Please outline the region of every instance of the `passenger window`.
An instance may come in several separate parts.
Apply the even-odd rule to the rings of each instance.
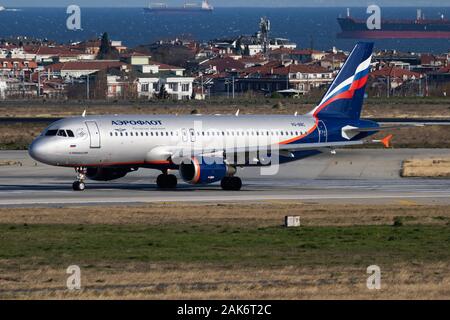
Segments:
[[[58,134],[58,136],[67,137],[65,130],[58,130],[57,136]]]
[[[110,134],[111,138],[113,135],[113,133],[111,131]]]
[[[130,136],[133,136],[133,132],[130,132]]]
[[[115,136],[117,137],[118,136],[118,132],[115,132]]]
[[[58,131],[59,130],[48,130],[45,135],[46,136],[56,136],[56,135]]]

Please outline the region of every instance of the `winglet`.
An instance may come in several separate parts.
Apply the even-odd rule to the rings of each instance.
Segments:
[[[85,117],[86,115],[86,110],[84,110],[82,114],[82,117]]]
[[[391,141],[393,137],[393,135],[392,134],[387,136],[381,140],[380,141],[385,147],[386,148],[390,148],[391,146]]]
[[[238,109],[235,114],[236,117],[238,117],[240,112],[240,109]]]

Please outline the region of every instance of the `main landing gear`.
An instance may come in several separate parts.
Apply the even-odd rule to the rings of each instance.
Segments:
[[[79,168],[75,168],[75,170],[77,173],[77,181],[74,182],[72,186],[74,191],[84,191],[86,187],[84,181],[86,178],[87,169],[86,168],[78,167]]]
[[[177,186],[177,178],[176,176],[171,174],[163,173],[157,177],[157,184],[158,188],[163,189],[175,189]]]
[[[231,177],[224,177],[221,181],[221,186],[223,190],[230,191],[239,191],[242,187],[242,182],[240,178],[238,177],[233,176]]]

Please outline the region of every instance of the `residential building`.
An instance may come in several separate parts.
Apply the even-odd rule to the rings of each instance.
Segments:
[[[125,71],[129,70],[129,66],[121,61],[115,60],[94,60],[90,61],[85,61],[69,62],[52,64],[47,66],[46,69],[48,71],[55,72],[59,73],[62,78],[79,78],[88,76],[102,70],[105,71],[112,68],[121,69],[119,70]]]

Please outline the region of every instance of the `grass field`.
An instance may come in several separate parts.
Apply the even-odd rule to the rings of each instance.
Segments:
[[[401,174],[402,177],[421,177],[444,178],[450,178],[450,158],[431,158],[429,159],[415,159],[405,160],[402,165]]]
[[[449,298],[450,244],[450,206],[417,205],[412,202],[390,205],[339,205],[331,206],[293,202],[264,202],[241,204],[159,204],[143,206],[106,208],[98,207],[0,209],[0,297],[27,298],[235,298],[390,298]],[[66,267],[74,263],[82,268],[82,291],[75,293],[65,291]],[[383,290],[373,292],[365,288],[366,268],[374,263],[382,268]],[[281,226],[285,214],[301,215],[303,227],[288,229]]]
[[[300,114],[307,113],[315,107],[322,97],[307,97],[300,99],[269,99],[260,97],[231,99],[219,98],[202,101],[121,101],[117,102],[107,101],[82,101],[78,102],[72,101],[53,102],[33,101],[20,101],[0,102],[0,117],[64,117],[81,115],[85,109],[88,114],[188,114],[195,110],[200,113],[207,114],[221,113],[226,114],[234,114],[238,108],[242,114],[292,114],[296,112]],[[371,98],[367,100],[363,108],[362,117],[369,117],[386,118],[393,117],[408,117],[433,118],[450,117],[450,98],[404,98],[382,99]]]

